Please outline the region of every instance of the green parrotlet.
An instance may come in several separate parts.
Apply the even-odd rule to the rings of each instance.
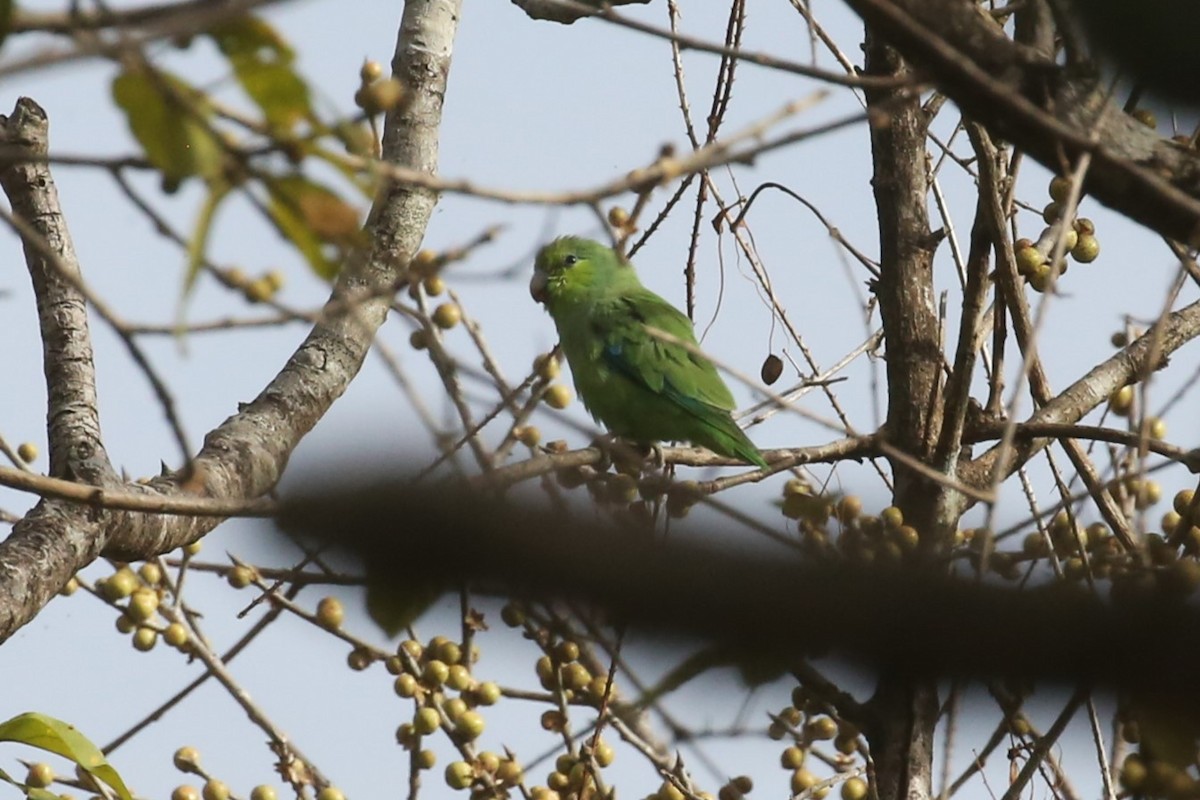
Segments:
[[[569,364],[578,395],[589,412],[613,434],[643,444],[665,441],[687,441],[728,457],[741,459],[760,467],[768,466],[761,453],[731,417],[734,399],[712,363],[697,351],[652,335],[647,329],[654,328],[697,348],[692,322],[671,304],[641,284],[632,265],[607,246],[587,239],[571,236],[559,238],[539,250],[529,291],[535,300],[543,304],[556,324],[563,353]]]

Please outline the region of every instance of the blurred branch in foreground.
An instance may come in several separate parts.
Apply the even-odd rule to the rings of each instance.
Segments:
[[[746,652],[782,660],[831,653],[884,673],[929,677],[996,677],[1105,685],[1120,689],[1161,692],[1195,700],[1200,692],[1192,675],[1179,667],[1200,660],[1200,608],[1186,601],[1185,581],[1177,573],[1147,569],[1096,593],[1079,583],[1015,587],[945,574],[945,570],[912,563],[885,568],[856,565],[835,556],[821,559],[794,557],[781,551],[711,544],[723,532],[715,527],[662,539],[648,529],[627,527],[504,502],[464,491],[413,489],[392,483],[360,488],[329,488],[295,495],[285,502],[279,522],[291,535],[355,554],[390,586],[471,583],[473,590],[530,599],[587,601],[607,611],[615,620],[677,640],[696,637],[748,648]]]

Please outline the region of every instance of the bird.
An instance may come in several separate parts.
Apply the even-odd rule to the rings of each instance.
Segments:
[[[765,469],[768,462],[731,416],[734,398],[711,361],[700,352],[691,320],[663,298],[642,285],[632,264],[606,245],[583,237],[563,236],[542,247],[536,257],[530,287],[531,296],[547,310],[555,324],[578,396],[592,417],[614,435],[646,446],[665,441],[684,441]],[[655,335],[651,329],[668,334],[674,341]]]

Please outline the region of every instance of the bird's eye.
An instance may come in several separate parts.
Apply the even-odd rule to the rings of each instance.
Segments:
[[[566,267],[570,267],[574,265],[578,262],[578,257],[572,254],[569,254],[564,257],[563,262]]]

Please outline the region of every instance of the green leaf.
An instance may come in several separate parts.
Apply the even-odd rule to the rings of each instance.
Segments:
[[[185,299],[193,287],[206,253],[207,243],[215,217],[215,213],[221,202],[228,195],[229,187],[223,182],[210,182],[209,191],[202,206],[187,248],[188,259],[183,294]]]
[[[0,741],[12,741],[48,751],[69,759],[92,776],[110,786],[122,800],[132,800],[132,796],[118,773],[106,760],[101,750],[72,726],[57,719],[35,712],[27,712],[0,723]],[[36,800],[43,800],[42,796],[27,788],[27,793]],[[57,796],[48,792],[44,796],[50,798]],[[5,774],[5,779],[15,783]]]
[[[230,63],[236,77],[246,94],[260,107],[270,126],[290,131],[300,120],[313,118],[308,85],[293,69],[295,53],[276,30],[258,16],[246,15],[231,19],[214,27],[207,32]]]
[[[333,191],[299,174],[265,180],[270,196],[268,210],[273,221],[282,234],[298,249],[318,275],[328,281],[336,275],[345,251],[361,241],[362,235],[358,212]]]
[[[142,65],[127,67],[113,80],[112,91],[114,100],[124,111],[132,133],[142,147],[149,161],[162,172],[168,189],[193,174],[214,179],[221,174],[223,163],[222,149],[208,124],[211,113],[201,94],[181,80],[165,72]]]

